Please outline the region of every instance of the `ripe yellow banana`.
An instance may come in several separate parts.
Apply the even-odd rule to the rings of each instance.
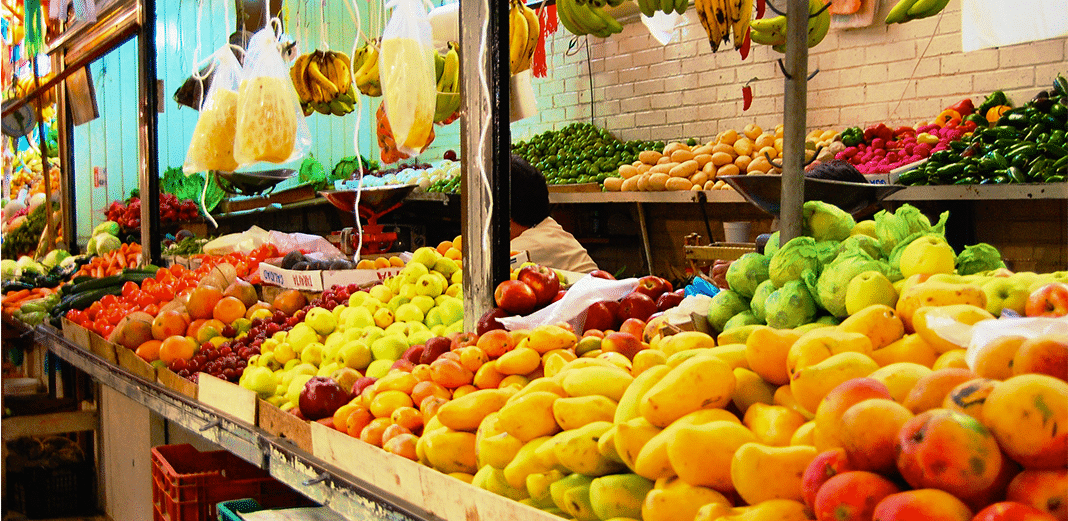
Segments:
[[[518,72],[524,71],[530,68],[531,60],[536,48],[540,33],[540,22],[536,11],[521,3],[524,17],[526,21],[528,35],[526,44],[521,59],[520,67]]]
[[[294,63],[290,70],[290,76],[295,89],[301,102],[304,103],[311,99],[311,93],[305,78],[305,72],[310,55],[306,54],[298,57]]]
[[[319,100],[328,102],[338,93],[338,88],[329,78],[325,76],[320,67],[320,63],[322,58],[322,52],[316,51],[307,67],[307,73],[312,82],[320,87],[325,95],[325,99]]]
[[[751,21],[753,12],[753,0],[740,0],[736,2],[738,10],[738,18],[732,23],[733,37],[734,49],[740,49],[743,43],[745,33]]]
[[[521,71],[518,69],[527,43],[528,30],[526,19],[523,15],[520,0],[512,0],[509,18],[509,39],[510,71],[513,75]]]

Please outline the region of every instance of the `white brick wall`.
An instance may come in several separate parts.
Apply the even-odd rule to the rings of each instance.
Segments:
[[[623,33],[604,39],[589,37],[587,48],[580,38],[577,52],[564,56],[573,35],[561,28],[547,44],[549,75],[533,80],[540,113],[511,127],[514,141],[576,121],[593,121],[623,139],[671,140],[688,138],[709,139],[724,128],[741,128],[752,121],[765,128],[781,123],[783,106],[783,80],[775,60],[783,56],[765,46],[754,45],[749,59],[743,62],[733,49],[713,54],[691,8],[681,41],[661,47],[636,18],[625,24]],[[961,51],[959,2],[952,2],[941,16],[888,27],[881,22],[892,3],[886,0],[872,27],[847,30],[833,29],[825,41],[811,51],[809,69],[821,71],[809,84],[808,129],[885,123],[897,125],[932,119],[942,108],[967,96],[978,102],[994,89],[1003,89],[1017,104],[1025,101],[1037,91],[1048,87],[1056,71],[1068,73],[1068,37],[967,53]],[[750,111],[741,111],[741,86],[752,76],[760,79],[753,82],[754,102]],[[589,69],[593,71],[591,94]]]

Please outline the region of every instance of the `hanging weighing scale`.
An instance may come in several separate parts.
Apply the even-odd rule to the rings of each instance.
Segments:
[[[378,187],[367,187],[357,190],[335,190],[318,192],[340,211],[350,215],[356,203],[356,195],[360,194],[357,210],[358,216],[366,221],[362,226],[362,247],[359,253],[365,255],[385,253],[391,251],[398,238],[396,231],[385,231],[384,226],[378,224],[378,219],[401,206],[404,200],[414,189],[417,185],[390,185]],[[360,239],[353,227],[346,227],[341,232],[341,250],[348,255],[355,253]]]

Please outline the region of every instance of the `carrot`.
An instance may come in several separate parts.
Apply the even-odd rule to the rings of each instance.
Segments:
[[[2,302],[6,305],[20,300],[30,294],[30,290],[26,289],[18,290],[14,292],[9,292],[3,297]]]
[[[116,263],[120,269],[126,268],[128,265],[125,253],[121,253],[116,256]]]

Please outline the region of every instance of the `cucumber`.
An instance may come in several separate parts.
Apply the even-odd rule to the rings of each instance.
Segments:
[[[153,277],[154,273],[140,272],[123,272],[122,274],[93,279],[88,281],[76,284],[70,290],[70,294],[79,294],[83,292],[110,286],[117,284],[120,286],[126,282],[131,281],[139,284],[145,279]]]
[[[122,290],[122,283],[114,285],[101,287],[66,296],[55,308],[55,314],[59,314],[71,309],[85,309],[95,302],[107,295],[120,295]]]

